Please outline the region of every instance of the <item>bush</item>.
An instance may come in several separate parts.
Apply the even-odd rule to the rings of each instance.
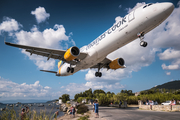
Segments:
[[[87,112],[88,111],[89,111],[88,107],[83,104],[78,105],[76,108],[78,109],[77,112],[78,114],[82,114]]]

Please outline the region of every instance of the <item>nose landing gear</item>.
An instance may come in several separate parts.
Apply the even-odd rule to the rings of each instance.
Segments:
[[[144,32],[140,32],[142,33],[138,33],[137,35],[140,39],[141,43],[140,41],[140,46],[145,47],[149,44],[148,43],[144,41]]]

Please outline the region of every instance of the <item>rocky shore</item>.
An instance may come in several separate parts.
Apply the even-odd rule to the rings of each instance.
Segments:
[[[95,113],[91,110],[90,110],[87,112],[83,114],[77,114],[77,110],[79,109],[76,109],[75,117],[71,116],[69,111],[71,107],[71,104],[62,104],[60,107],[60,108],[64,113],[64,115],[60,117],[57,118],[57,120],[76,120],[80,118],[81,117],[88,117],[89,120],[94,120],[95,118]],[[96,118],[96,120],[102,120],[102,118]]]

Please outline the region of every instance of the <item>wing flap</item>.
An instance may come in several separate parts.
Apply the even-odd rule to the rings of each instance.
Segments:
[[[96,65],[95,65],[89,68],[98,68],[100,64],[100,68],[105,68],[109,69],[109,68],[108,64],[111,63],[111,60],[107,58],[105,58],[105,59]]]
[[[45,57],[49,57],[51,54],[51,58],[56,59],[64,60],[62,59],[64,58],[60,55],[52,53],[54,52],[51,53],[38,51],[33,50],[35,51],[31,50],[26,50],[26,52],[32,53],[38,55],[44,56]]]

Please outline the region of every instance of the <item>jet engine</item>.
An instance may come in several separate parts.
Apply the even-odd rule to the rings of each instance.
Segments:
[[[109,68],[112,69],[116,70],[117,69],[121,68],[125,68],[125,64],[124,66],[125,62],[123,58],[118,58],[114,60],[109,64]]]
[[[68,61],[75,60],[73,59],[77,58],[80,53],[80,51],[78,47],[74,46],[70,48],[65,52],[64,57],[64,59]]]

